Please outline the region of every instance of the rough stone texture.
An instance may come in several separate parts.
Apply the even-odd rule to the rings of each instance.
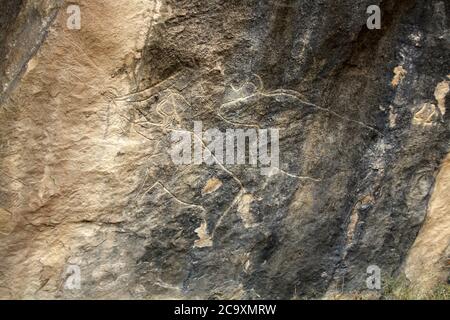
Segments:
[[[450,76],[450,4],[444,1],[307,0],[176,0],[80,0],[82,29],[77,31],[66,28],[67,4],[57,1],[1,0],[0,31],[1,73],[0,154],[0,298],[265,298],[329,297],[335,293],[366,290],[366,267],[378,264],[385,277],[395,277],[405,271],[410,280],[425,288],[445,278],[444,262],[450,234],[448,204],[448,165],[440,166],[449,150],[450,117],[447,111]],[[248,166],[174,165],[169,156],[171,130],[193,130],[193,121],[202,121],[204,128],[280,128],[280,168],[272,176],[262,176],[259,168]],[[373,3],[382,7],[382,30],[368,30],[366,8]],[[82,289],[69,291],[64,285],[69,264],[81,267]],[[419,266],[425,258],[429,269]]]
[[[2,86],[0,93],[0,101],[3,102],[6,96],[8,96],[14,88],[18,79],[23,73],[26,65],[32,56],[36,53],[45,37],[48,28],[54,19],[58,8],[62,1],[60,0],[47,0],[43,1],[31,0],[6,0],[1,2],[2,8],[0,15],[0,55],[1,59],[0,64],[0,82]]]

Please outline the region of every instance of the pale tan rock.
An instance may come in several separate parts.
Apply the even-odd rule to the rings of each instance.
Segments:
[[[392,80],[391,84],[393,87],[397,87],[403,80],[406,76],[408,72],[402,67],[404,66],[398,66],[394,68],[394,77]]]
[[[105,97],[105,93],[116,95],[131,91],[130,80],[133,70],[129,69],[127,75],[111,78],[118,66],[125,65],[130,66],[133,62],[132,56],[137,55],[144,45],[147,27],[152,18],[153,2],[134,0],[102,1],[78,1],[82,13],[80,30],[69,30],[66,26],[67,13],[64,9],[60,11],[46,41],[37,54],[28,64],[28,68],[12,98],[17,104],[8,103],[6,108],[1,110],[0,131],[3,136],[17,137],[9,142],[8,149],[11,156],[2,160],[2,169],[7,170],[16,182],[14,202],[10,207],[16,216],[23,217],[17,221],[18,231],[5,239],[3,235],[11,233],[13,227],[11,214],[4,210],[0,211],[2,241],[0,249],[4,258],[0,263],[2,274],[2,285],[12,297],[54,297],[62,288],[62,277],[68,260],[76,249],[85,246],[92,246],[102,241],[98,226],[83,221],[100,220],[103,215],[105,222],[121,219],[126,200],[120,194],[128,193],[137,187],[139,169],[145,155],[151,153],[151,145],[132,128],[125,129],[123,119],[116,113],[115,106]],[[15,251],[9,251],[8,246],[14,243]],[[48,230],[43,227],[50,224],[54,227]],[[125,117],[129,110],[120,110]],[[132,169],[127,163],[134,163]]]
[[[418,295],[425,295],[439,283],[446,281],[448,271],[446,267],[448,250],[450,238],[450,207],[448,204],[448,196],[450,192],[450,156],[447,156],[441,166],[430,202],[426,219],[422,228],[413,246],[410,251],[405,264],[405,274],[415,287],[417,291]]]
[[[449,81],[441,81],[436,87],[434,94],[436,99],[438,103],[438,106],[443,117],[446,113],[446,97],[449,93],[450,89]]]
[[[212,240],[208,233],[206,223],[202,223],[200,227],[194,231],[198,234],[199,239],[195,242],[195,246],[199,248],[210,247],[213,245],[212,242]]]
[[[244,194],[238,203],[238,208],[237,210],[244,223],[245,227],[248,228],[252,226],[254,222],[253,216],[251,212],[251,206],[254,200],[254,199],[253,195],[249,194]]]
[[[204,194],[208,194],[213,193],[219,189],[223,184],[218,178],[213,178],[209,180],[203,189],[202,193]]]
[[[439,115],[437,112],[436,105],[431,103],[424,103],[424,104],[418,107],[418,111],[415,114],[413,118],[413,124],[415,125],[428,126],[432,126],[439,119]]]

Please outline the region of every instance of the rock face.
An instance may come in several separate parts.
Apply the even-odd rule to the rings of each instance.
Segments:
[[[80,7],[80,30],[69,27],[74,14],[63,1],[0,0],[3,10],[0,14],[1,86],[0,139],[0,298],[198,298],[267,299],[318,298],[366,290],[367,267],[375,265],[381,269],[383,280],[404,274],[421,290],[443,281],[450,233],[448,196],[450,119],[448,109],[450,78],[450,4],[442,0],[319,0],[252,0],[240,1],[206,0],[79,0],[69,3]],[[196,130],[200,122],[204,131],[215,128],[221,132],[232,129],[279,129],[279,165],[263,175],[260,166],[198,163],[176,164],[171,156],[173,132],[187,132],[206,154],[209,146]],[[369,30],[366,24],[369,5],[378,5],[382,11],[381,29]]]

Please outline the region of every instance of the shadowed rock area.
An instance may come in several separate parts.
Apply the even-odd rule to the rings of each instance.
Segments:
[[[450,232],[448,191],[450,187],[448,159],[450,132],[449,104],[450,78],[450,5],[447,1],[303,0],[173,0],[78,0],[69,3],[81,7],[81,30],[69,29],[67,5],[64,1],[0,0],[3,10],[0,16],[0,85],[0,299],[12,298],[259,299],[334,298],[359,294],[380,298],[380,291],[367,290],[367,267],[376,265],[381,269],[383,281],[405,277],[419,297],[447,281]],[[279,129],[280,165],[265,176],[258,165],[194,164],[176,165],[171,157],[172,132],[190,131],[193,141],[206,148],[209,144],[195,134],[194,123],[202,123],[203,129]],[[369,5],[378,5],[382,11],[381,30],[369,30],[366,25]],[[67,285],[75,275],[66,270],[78,270],[81,281],[75,288]]]

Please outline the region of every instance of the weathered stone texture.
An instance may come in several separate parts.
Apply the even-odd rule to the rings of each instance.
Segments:
[[[226,0],[77,0],[82,12],[81,31],[67,29],[67,3],[55,1],[1,0],[0,61],[1,106],[0,122],[0,298],[184,298],[283,299],[331,296],[337,292],[365,291],[368,265],[379,265],[385,277],[395,277],[404,272],[423,289],[442,280],[449,237],[448,162],[450,123],[449,101],[450,67],[450,3],[440,0],[373,0]],[[194,121],[202,121],[204,128],[278,128],[280,132],[280,168],[271,176],[262,176],[259,167],[218,165],[175,165],[169,156],[171,130],[193,130]],[[368,30],[366,8],[374,3],[382,8],[382,30]],[[81,267],[81,290],[68,290],[64,285],[68,265]],[[424,256],[430,268],[419,267]]]

